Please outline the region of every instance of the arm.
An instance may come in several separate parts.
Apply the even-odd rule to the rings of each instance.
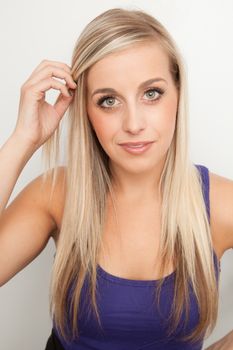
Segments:
[[[204,350],[233,350],[233,330],[226,335],[222,338]]]
[[[220,258],[226,250],[233,248],[233,181],[213,173],[209,173],[210,175],[210,201],[211,223],[211,229],[215,246],[218,247]],[[232,330],[219,340],[204,350],[233,350],[233,330]]]
[[[54,132],[58,126],[60,121],[72,100],[72,96],[68,93],[68,87],[75,89],[76,85],[71,76],[71,71],[70,67],[63,63],[54,61],[43,60],[36,68],[22,86],[20,93],[20,99],[17,123],[11,137],[5,143],[0,150],[0,216],[7,204],[16,182],[23,168],[32,155],[39,147],[45,143]],[[52,88],[62,91],[53,106],[49,104],[45,101],[45,92]],[[52,78],[56,77],[66,80],[66,85]]]
[[[57,208],[63,199],[61,189],[64,183],[65,167],[59,167],[53,194],[50,201],[50,195],[52,180],[50,174],[44,184],[42,184],[42,174],[33,180],[26,186],[3,212],[0,218],[0,287],[7,282],[40,254],[47,244],[49,239],[57,233]]]
[[[55,200],[52,206],[53,200],[50,201],[51,188],[50,173],[48,176],[47,181],[43,184],[43,175],[38,177],[27,185],[10,205],[6,208],[8,202],[16,182],[22,170],[29,159],[36,150],[47,141],[57,128],[65,112],[72,101],[72,97],[69,93],[68,88],[74,89],[78,86],[73,80],[71,74],[71,68],[62,62],[43,60],[32,73],[21,88],[19,108],[17,122],[13,134],[0,150],[0,287],[33,260],[42,250],[46,245],[50,237],[55,230],[57,225],[53,215],[56,205]],[[54,105],[47,103],[45,99],[46,93],[51,88],[61,91]],[[67,84],[64,84],[53,77],[64,79]]]
[[[27,143],[22,140],[18,138],[16,134],[13,134],[5,143],[0,150],[0,175],[1,173],[0,182],[0,215],[6,206],[19,176],[27,162],[31,157],[35,150]]]
[[[211,230],[213,238],[213,242],[219,251],[219,255],[222,256],[226,250],[233,248],[233,181],[227,178],[218,175],[210,172],[210,196]]]

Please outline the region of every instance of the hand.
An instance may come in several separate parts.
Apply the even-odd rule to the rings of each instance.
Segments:
[[[43,60],[32,73],[26,82],[22,85],[21,90],[19,107],[17,123],[13,134],[17,134],[23,140],[38,149],[54,132],[73,98],[69,93],[68,88],[75,89],[77,86],[73,80],[71,74],[71,68],[64,63],[52,61]],[[45,92],[52,88],[62,91],[61,92],[53,106],[45,101]],[[52,77],[54,77],[66,80],[66,84],[65,84]]]

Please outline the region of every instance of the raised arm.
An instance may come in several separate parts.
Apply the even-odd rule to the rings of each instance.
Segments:
[[[72,100],[72,95],[68,90],[76,88],[76,84],[72,79],[70,67],[61,62],[43,60],[36,68],[21,88],[18,118],[15,129],[10,137],[0,149],[0,287],[4,284],[38,255],[45,246],[49,238],[56,229],[56,221],[53,214],[54,213],[53,202],[48,200],[51,188],[50,176],[42,186],[42,174],[28,184],[7,208],[8,202],[17,180],[23,168],[32,155],[39,147],[45,143],[54,132]],[[54,105],[48,104],[45,100],[45,94],[51,87],[61,92]],[[64,168],[60,166],[58,179],[58,183],[64,173]],[[67,84],[64,84],[53,77],[64,79]]]
[[[36,257],[37,257],[47,244],[50,237],[54,234],[57,227],[53,212],[53,200],[49,201],[49,193],[51,189],[49,180],[42,186],[42,174],[28,184],[2,213],[0,219],[0,287],[7,282],[15,275],[32,261]]]

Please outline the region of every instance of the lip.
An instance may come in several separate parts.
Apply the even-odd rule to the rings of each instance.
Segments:
[[[126,146],[130,146],[128,147],[132,146],[143,145],[143,146],[150,143],[155,142],[153,141],[143,141],[139,142],[139,141],[137,142],[130,142],[122,143],[119,145]]]
[[[127,152],[135,155],[144,153],[145,152],[150,148],[153,143],[154,142],[149,142],[145,143],[146,142],[142,143],[137,143],[138,145],[141,144],[143,145],[141,147],[136,148],[132,146],[136,146],[136,143],[133,144],[132,142],[130,146],[128,145],[130,144],[121,144],[120,146]]]

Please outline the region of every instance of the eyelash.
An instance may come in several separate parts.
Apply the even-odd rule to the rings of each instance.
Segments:
[[[112,106],[114,107],[108,106],[110,107],[102,106],[102,103],[109,98],[115,99],[116,98],[112,95],[105,95],[101,97],[97,100],[97,105],[101,108],[110,110],[116,108],[116,107]],[[148,103],[154,103],[158,101],[164,93],[164,92],[165,91],[160,88],[153,88],[146,90],[145,93],[152,92],[150,91],[154,92],[154,91],[158,93],[160,95],[155,99],[151,100],[147,100],[150,102]]]

